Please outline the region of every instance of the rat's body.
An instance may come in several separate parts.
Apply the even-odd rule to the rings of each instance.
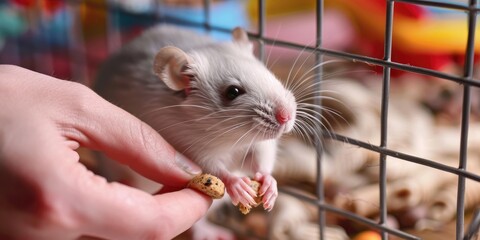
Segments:
[[[169,26],[158,26],[147,31],[110,58],[102,68],[98,76],[95,87],[97,92],[108,100],[135,115],[157,130],[176,149],[201,166],[203,171],[220,177],[225,183],[229,194],[234,204],[241,202],[247,205],[252,202],[250,191],[245,179],[232,173],[240,170],[264,183],[260,192],[264,194],[263,200],[265,208],[271,209],[277,196],[276,181],[271,177],[276,153],[276,139],[292,129],[296,115],[296,104],[293,95],[252,55],[252,48],[245,33],[240,28],[233,32],[234,42],[217,43],[205,36]]]

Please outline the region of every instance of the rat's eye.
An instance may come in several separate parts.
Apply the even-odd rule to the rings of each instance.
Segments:
[[[231,85],[233,86],[230,86],[226,89],[224,94],[225,98],[229,100],[233,100],[244,93],[246,92],[241,88],[236,86]]]

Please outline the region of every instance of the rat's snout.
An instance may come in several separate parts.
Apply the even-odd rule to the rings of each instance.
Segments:
[[[279,124],[284,124],[288,122],[288,121],[292,119],[292,117],[289,111],[284,107],[278,107],[280,108],[276,109],[275,116],[276,119]]]
[[[296,115],[296,104],[295,99],[292,94],[287,94],[285,98],[281,101],[277,100],[273,113],[276,121],[279,125],[281,128],[283,133],[286,133],[291,131],[292,130],[295,123]]]
[[[295,120],[296,116],[295,111],[295,107],[291,107],[287,105],[279,106],[277,106],[274,112],[274,116],[276,120],[279,125],[283,129],[282,132],[285,133],[291,131],[293,127]]]

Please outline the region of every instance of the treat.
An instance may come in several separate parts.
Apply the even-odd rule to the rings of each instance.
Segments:
[[[218,178],[210,174],[201,174],[196,176],[189,182],[188,187],[199,191],[204,193],[209,196],[215,199],[219,199],[222,198],[225,192],[225,186],[223,182]]]
[[[246,215],[247,214],[248,214],[253,207],[255,207],[259,206],[262,202],[262,196],[258,196],[258,192],[260,188],[261,184],[257,181],[253,180],[252,179],[249,185],[257,194],[257,197],[254,197],[256,204],[252,206],[245,206],[241,203],[239,203],[238,207],[241,212]]]

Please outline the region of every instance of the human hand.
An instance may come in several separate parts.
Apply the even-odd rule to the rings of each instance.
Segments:
[[[170,239],[184,231],[205,214],[212,200],[205,195],[184,187],[194,175],[200,173],[199,167],[183,157],[169,145],[150,127],[126,112],[107,102],[85,86],[75,83],[57,79],[14,66],[0,65],[0,239],[76,239],[82,236],[92,236],[107,239]],[[79,154],[75,151],[79,146],[102,151],[111,158],[129,166],[143,175],[178,191],[153,196],[118,183],[110,183],[86,169],[79,161]]]

